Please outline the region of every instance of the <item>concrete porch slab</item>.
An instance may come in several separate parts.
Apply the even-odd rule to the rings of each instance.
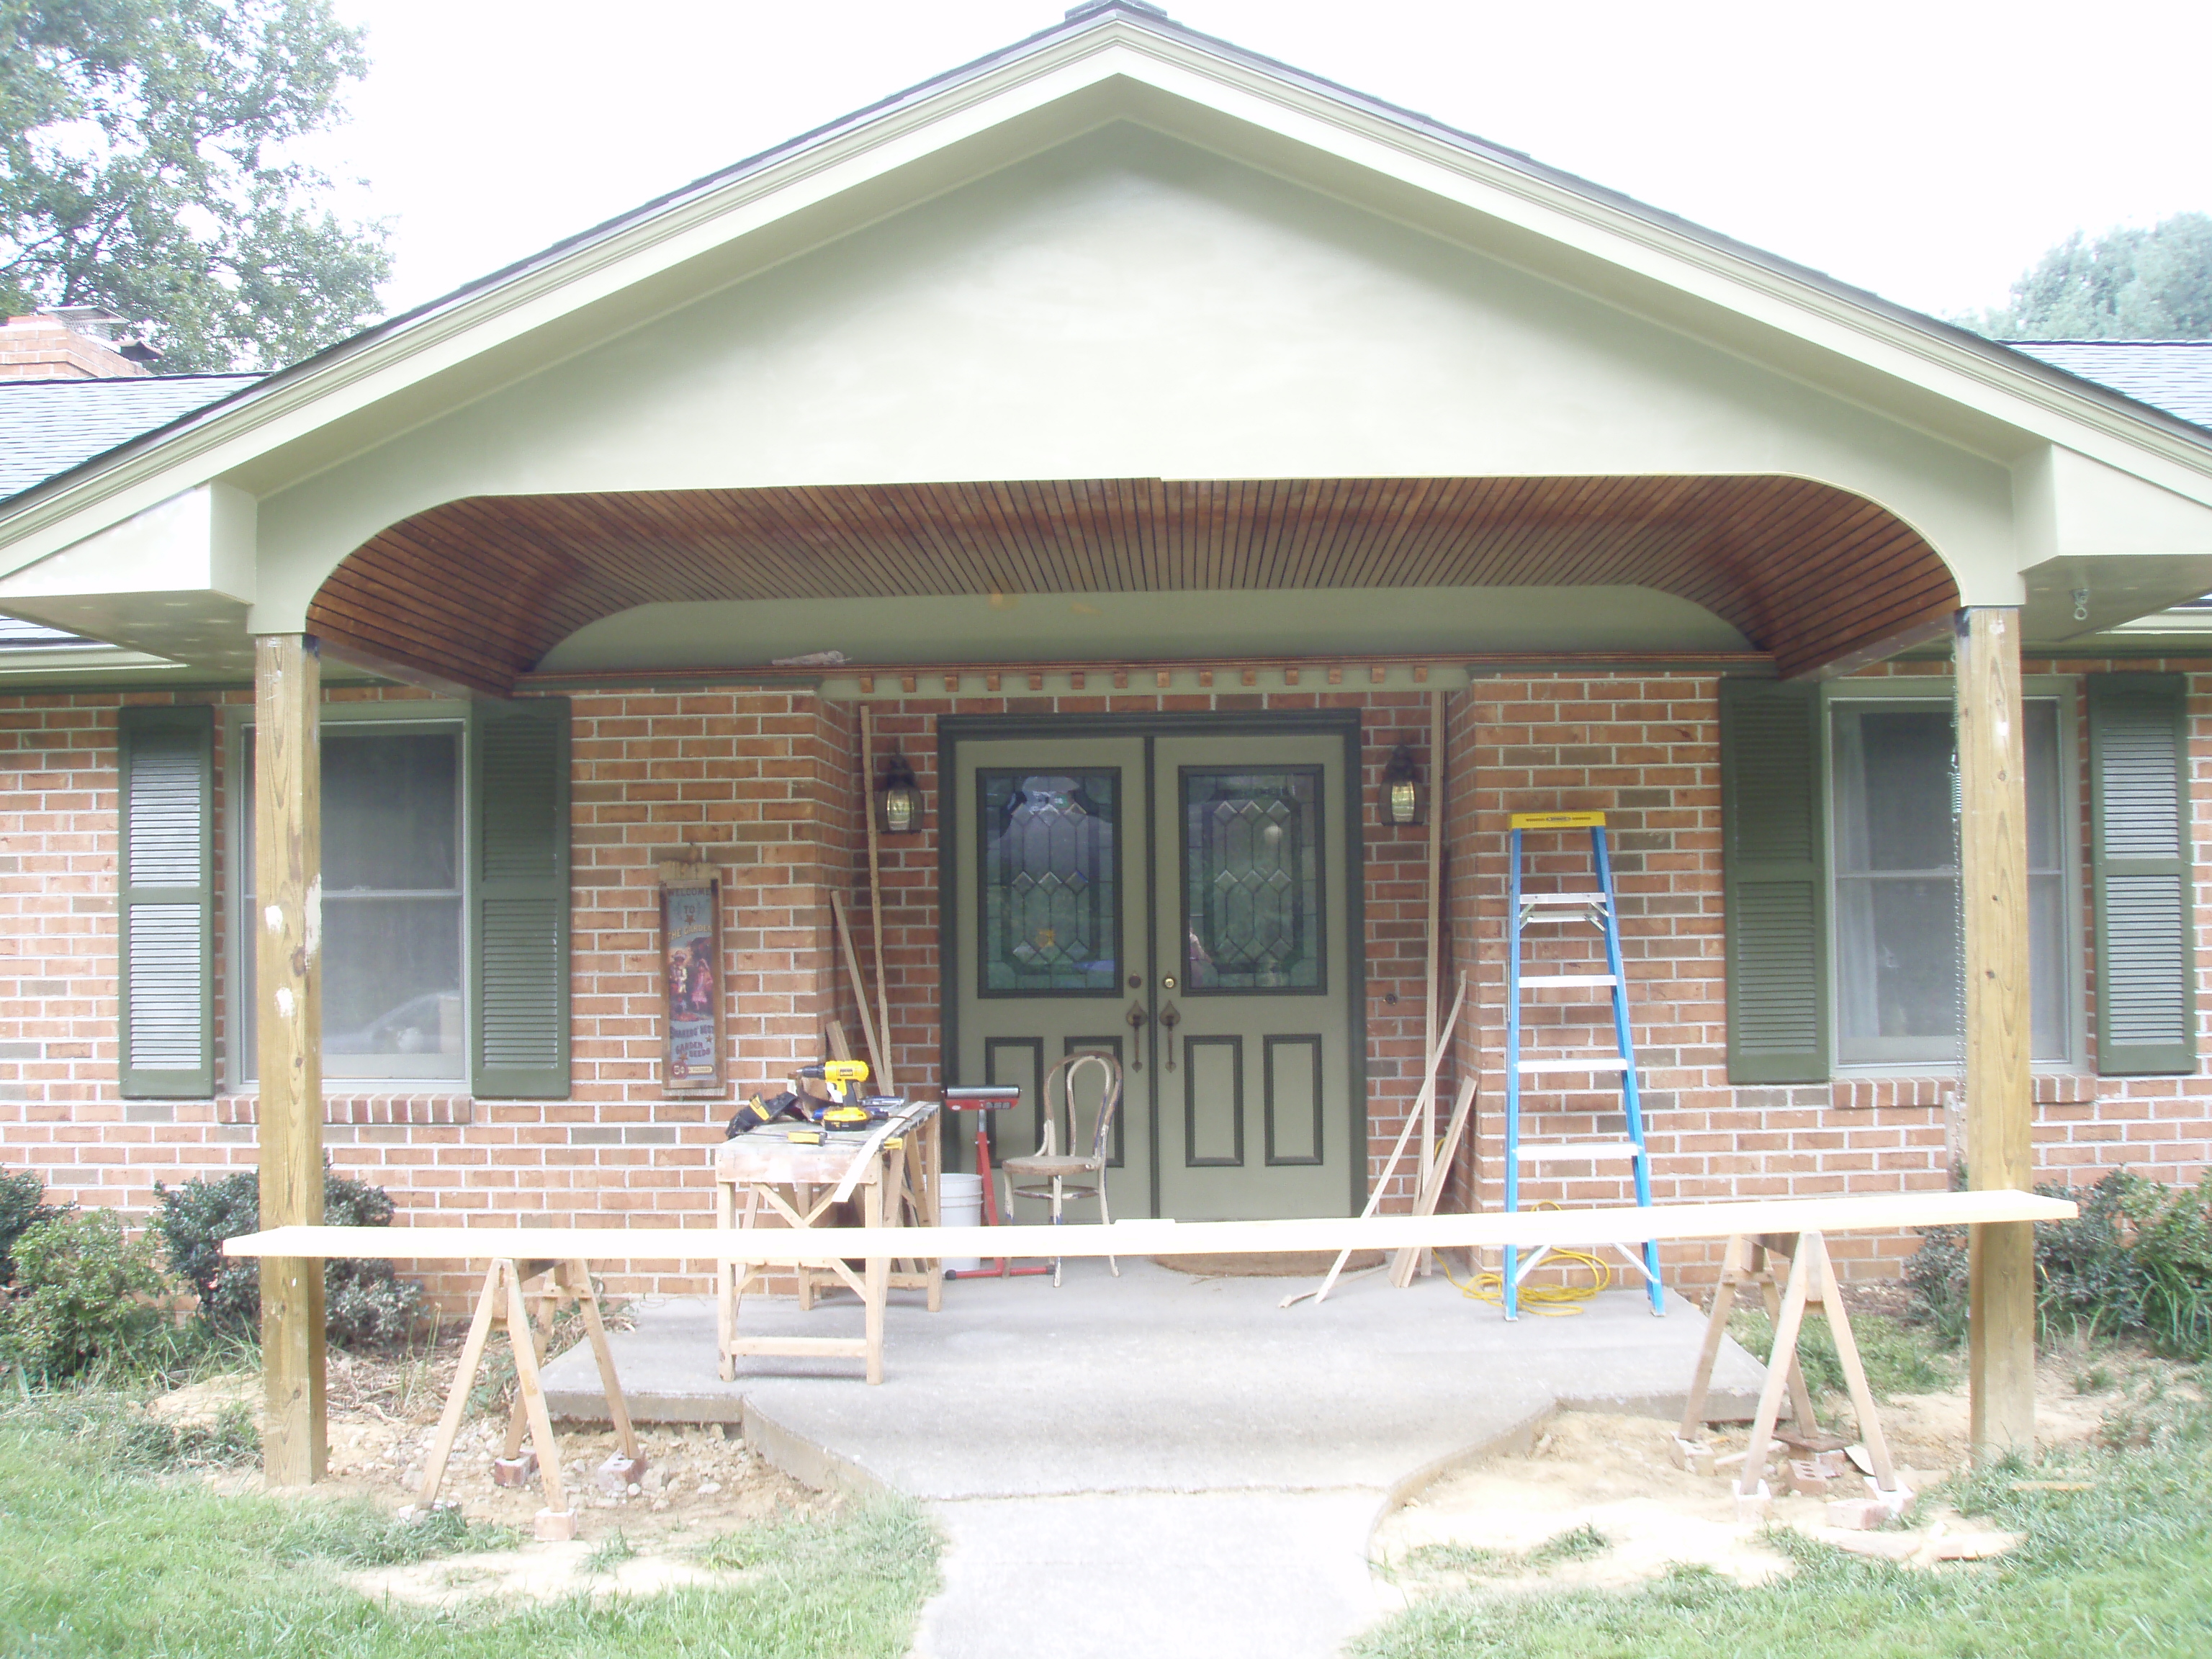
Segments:
[[[988,1659],[1033,1652],[1039,1617],[1111,1584],[1112,1620],[1052,1623],[1056,1653],[1328,1654],[1382,1607],[1365,1569],[1368,1534],[1386,1510],[1466,1457],[1510,1444],[1560,1407],[1678,1413],[1704,1329],[1698,1310],[1670,1294],[1666,1318],[1653,1318],[1640,1291],[1607,1291],[1576,1316],[1504,1322],[1495,1307],[1464,1299],[1441,1275],[1394,1291],[1380,1274],[1341,1283],[1326,1304],[1281,1310],[1279,1299],[1310,1280],[1197,1278],[1133,1261],[1114,1279],[1103,1261],[1069,1262],[1061,1289],[1042,1278],[955,1281],[933,1316],[914,1294],[895,1293],[887,1317],[884,1384],[866,1387],[857,1359],[757,1359],[731,1384],[716,1377],[712,1303],[704,1297],[647,1302],[612,1343],[631,1411],[641,1421],[737,1422],[763,1455],[812,1485],[898,1492],[927,1504],[949,1538],[945,1590],[927,1611],[916,1652],[931,1659]],[[791,1302],[749,1299],[744,1316],[760,1333],[830,1334],[860,1323],[858,1304],[842,1297],[803,1316]],[[548,1401],[556,1415],[587,1421],[605,1415],[588,1352],[575,1349],[547,1367]],[[1762,1369],[1730,1342],[1716,1372],[1713,1410],[1749,1417]]]

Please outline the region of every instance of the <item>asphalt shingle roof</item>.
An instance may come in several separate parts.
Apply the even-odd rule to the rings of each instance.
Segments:
[[[2087,380],[2093,381],[2199,426],[2212,428],[2212,340],[2167,340],[2160,341],[2008,341],[2014,349]]]
[[[156,429],[251,385],[262,377],[255,374],[208,374],[102,380],[0,380],[0,501],[143,434]]]

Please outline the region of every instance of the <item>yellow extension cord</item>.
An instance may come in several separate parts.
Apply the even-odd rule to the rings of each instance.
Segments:
[[[1583,1310],[1581,1304],[1589,1301],[1610,1286],[1613,1273],[1607,1262],[1597,1255],[1580,1250],[1553,1249],[1546,1261],[1580,1264],[1591,1273],[1590,1284],[1522,1285],[1517,1299],[1522,1308],[1545,1316],[1577,1316]],[[1464,1283],[1451,1274],[1439,1250],[1437,1258],[1439,1269],[1463,1297],[1498,1306],[1503,1306],[1504,1274],[1498,1271],[1479,1272]],[[1558,1204],[1547,1201],[1534,1206],[1539,1209],[1559,1209]]]

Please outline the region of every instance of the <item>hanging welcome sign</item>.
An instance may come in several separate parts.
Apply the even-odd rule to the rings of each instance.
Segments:
[[[671,865],[661,866],[661,951],[665,999],[663,1088],[671,1094],[722,1094],[726,1085],[722,1034],[723,970],[720,921],[719,880],[705,866]]]

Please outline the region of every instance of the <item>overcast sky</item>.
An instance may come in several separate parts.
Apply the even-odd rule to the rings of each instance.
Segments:
[[[1907,304],[1944,314],[1994,303],[2042,251],[2069,233],[2212,209],[2212,153],[2205,124],[2212,15],[2208,0],[2106,0],[2103,5],[1877,0],[1846,3],[1486,0],[1170,0],[1178,21],[1433,117]],[[373,70],[350,98],[356,118],[315,155],[328,172],[370,183],[348,205],[392,220],[397,273],[385,296],[393,312],[413,306],[663,191],[1054,23],[1068,0],[667,0],[626,8],[568,0],[336,0],[340,15],[367,26]]]

